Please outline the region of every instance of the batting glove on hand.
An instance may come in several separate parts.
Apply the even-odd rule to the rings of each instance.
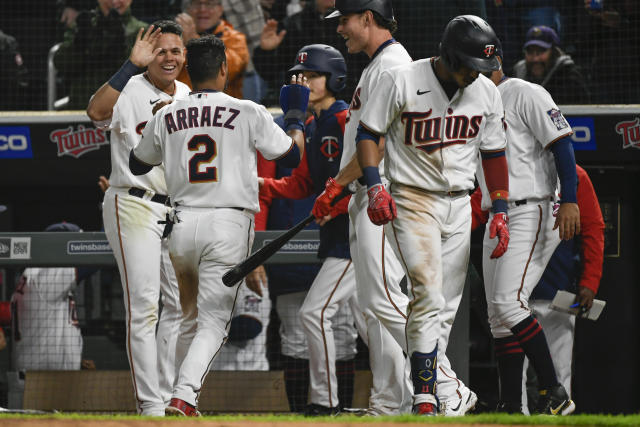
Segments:
[[[494,239],[497,235],[499,241],[496,247],[490,257],[492,259],[501,257],[507,250],[510,237],[508,227],[508,218],[507,214],[503,212],[499,212],[494,215],[489,228],[490,234],[490,239]]]
[[[397,212],[395,203],[390,195],[386,190],[382,184],[378,184],[369,188],[367,192],[369,199],[367,211],[369,217],[372,222],[377,225],[383,225],[390,221],[394,220],[397,216]]]
[[[317,218],[323,218],[331,212],[332,208],[331,203],[335,197],[336,197],[343,191],[344,187],[337,183],[334,179],[330,177],[327,181],[325,185],[325,189],[317,198],[315,202],[312,210],[312,214]]]

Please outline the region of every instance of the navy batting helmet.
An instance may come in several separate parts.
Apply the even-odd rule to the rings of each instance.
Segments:
[[[332,93],[336,94],[345,88],[347,68],[345,60],[343,56],[338,50],[331,46],[323,44],[314,44],[305,46],[298,51],[295,64],[289,71],[290,74],[300,71],[312,71],[327,74],[327,87]]]
[[[64,222],[52,224],[47,227],[46,227],[45,231],[50,232],[80,232],[82,231],[80,227],[75,224],[66,222],[62,221]]]
[[[473,15],[461,15],[451,20],[445,28],[440,47],[440,55],[449,69],[454,72],[462,65],[474,70],[485,72],[495,71],[501,67],[496,55],[496,49],[499,45],[499,41],[491,26],[481,18]]]
[[[369,10],[379,13],[384,18],[389,21],[394,20],[394,16],[392,7],[391,0],[336,0],[335,5],[335,9],[327,15],[326,14],[325,19],[338,17],[352,13],[360,13]]]

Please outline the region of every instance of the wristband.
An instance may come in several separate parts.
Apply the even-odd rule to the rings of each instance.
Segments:
[[[139,68],[128,59],[122,66],[111,78],[108,83],[111,87],[120,92],[122,91],[131,77],[142,72],[143,68]]]
[[[379,173],[378,167],[373,166],[369,166],[362,169],[364,178],[368,189],[375,185],[381,184],[381,179]]]

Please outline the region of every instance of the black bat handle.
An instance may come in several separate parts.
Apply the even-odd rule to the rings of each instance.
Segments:
[[[225,273],[222,278],[224,285],[231,287],[244,278],[248,273],[252,271],[274,254],[289,240],[303,229],[315,219],[314,215],[310,215],[293,227],[241,262]],[[346,189],[331,201],[332,206],[344,198],[352,194]]]

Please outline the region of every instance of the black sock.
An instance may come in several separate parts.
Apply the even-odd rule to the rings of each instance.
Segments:
[[[494,339],[494,349],[497,361],[499,378],[499,391],[500,401],[506,403],[510,407],[519,407],[523,404],[521,397],[523,368],[525,355],[523,350],[515,336],[512,335],[507,337]]]
[[[355,365],[353,358],[350,360],[342,361],[336,361],[336,372],[338,384],[338,395],[340,408],[348,408],[352,406],[354,387]]]
[[[529,360],[532,364],[538,376],[539,384],[540,389],[548,389],[558,383],[556,374],[544,332],[542,328],[534,317],[530,316],[514,326],[511,330],[519,342]]]
[[[291,410],[293,412],[303,412],[306,408],[308,400],[309,376],[309,361],[306,359],[299,359],[286,356],[282,356],[284,364],[284,375],[286,392]]]

